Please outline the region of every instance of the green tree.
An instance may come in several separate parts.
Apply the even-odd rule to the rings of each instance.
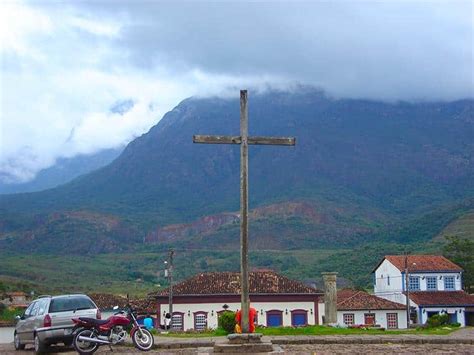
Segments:
[[[465,238],[461,238],[457,236],[447,236],[447,243],[443,249],[443,254],[449,259],[463,268],[464,271],[463,276],[463,287],[465,291],[470,293],[474,288],[474,242],[471,240]]]

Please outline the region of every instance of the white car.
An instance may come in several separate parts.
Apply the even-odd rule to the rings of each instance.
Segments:
[[[71,318],[86,317],[100,319],[101,315],[99,310],[95,304],[88,296],[81,294],[74,294],[72,295],[50,296],[42,296],[32,302],[21,317],[17,315],[17,322],[14,333],[14,343],[15,349],[19,350],[24,349],[25,344],[34,344],[35,354],[42,354],[50,344],[63,343],[67,346],[71,346],[73,338],[72,331],[74,324]]]

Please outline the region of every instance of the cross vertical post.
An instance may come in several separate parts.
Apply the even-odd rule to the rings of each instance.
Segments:
[[[241,311],[242,333],[248,333],[249,329],[249,302],[248,257],[248,118],[247,95],[247,90],[240,90],[240,116],[241,150],[241,214],[240,219],[241,259]]]
[[[249,290],[248,253],[248,145],[276,145],[295,146],[295,137],[280,137],[248,136],[248,117],[247,90],[240,90],[240,136],[201,135],[193,135],[193,143],[214,144],[241,144],[240,179],[240,214],[241,268],[241,321],[242,333],[249,333],[249,311],[250,307]]]

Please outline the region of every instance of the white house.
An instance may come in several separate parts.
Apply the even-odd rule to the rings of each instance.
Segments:
[[[374,277],[374,295],[406,305],[406,274],[408,274],[408,291],[412,313],[410,317],[413,323],[424,324],[430,316],[442,313],[449,314],[450,322],[459,322],[462,326],[469,325],[474,325],[474,297],[462,291],[462,268],[442,256],[434,255],[388,255],[382,259],[373,271]]]
[[[338,290],[337,297],[337,324],[343,326],[379,326],[386,329],[402,329],[407,328],[407,324],[406,309],[402,304],[390,301],[367,293],[363,291],[351,290]]]
[[[407,324],[406,309],[404,305],[371,295],[363,291],[347,289],[342,289],[337,292],[337,325],[342,327],[365,326],[378,326],[387,329],[407,329]],[[319,312],[320,319],[319,321],[322,325],[325,308],[323,301],[321,300],[319,306]]]
[[[173,286],[173,318],[172,327],[176,330],[187,330],[191,329],[200,330],[217,327],[218,314],[226,309],[236,311],[240,308],[240,273],[234,272],[210,272],[199,274]],[[301,326],[318,324],[318,303],[322,293],[298,281],[292,280],[269,270],[249,272],[249,294],[251,306],[257,310],[257,317],[256,324],[264,326]],[[162,321],[168,310],[168,290],[164,290],[155,295],[158,306],[158,314]]]

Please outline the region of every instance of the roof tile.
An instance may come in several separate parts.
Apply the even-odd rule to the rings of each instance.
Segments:
[[[402,310],[406,307],[402,304],[393,302],[367,293],[363,291],[354,290],[348,289],[344,289],[337,292],[337,309],[340,310]]]
[[[443,256],[437,255],[408,255],[407,263],[409,272],[418,272],[435,271],[440,272],[444,271],[451,272],[459,272],[463,269]],[[388,255],[384,257],[401,271],[405,271],[405,255]]]
[[[463,291],[418,291],[414,292],[409,292],[409,298],[419,306],[474,306],[474,295],[470,295]]]
[[[211,272],[198,274],[173,286],[173,295],[207,295],[240,294],[240,273],[236,272]],[[249,273],[249,294],[314,294],[320,292],[298,281],[293,280],[269,270],[254,271]],[[166,289],[155,294],[158,296],[163,296],[168,295],[168,290]]]

